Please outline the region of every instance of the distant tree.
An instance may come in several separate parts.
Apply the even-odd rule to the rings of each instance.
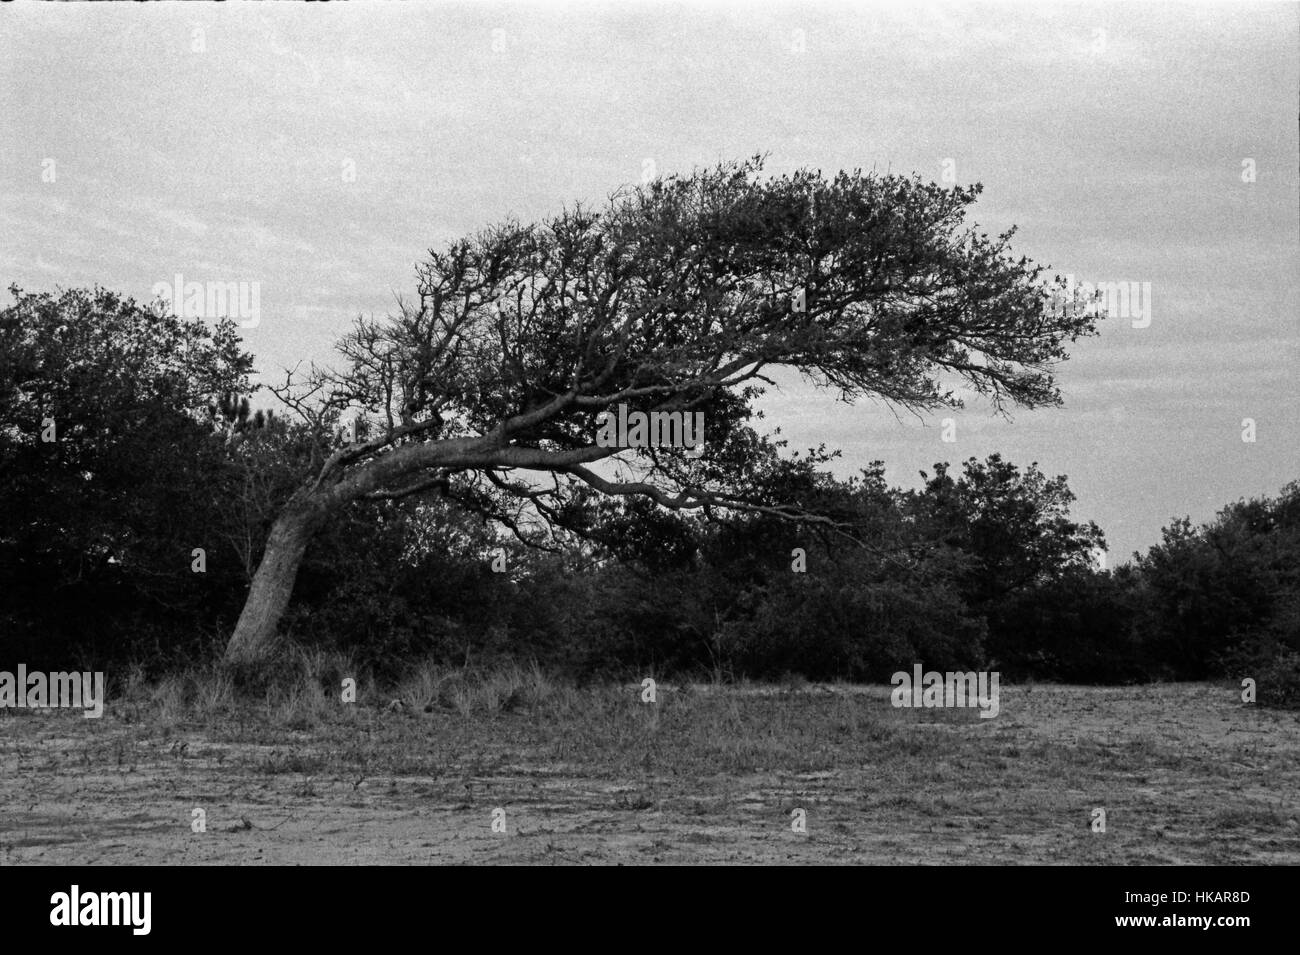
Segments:
[[[231,662],[255,662],[270,648],[308,544],[321,527],[355,502],[439,493],[512,529],[520,538],[543,546],[556,528],[582,534],[590,524],[593,495],[642,496],[667,509],[765,513],[831,527],[835,521],[780,491],[808,462],[793,465],[748,425],[751,405],[774,367],[793,368],[847,402],[869,396],[913,410],[958,404],[952,389],[962,381],[995,404],[1032,407],[1060,402],[1050,367],[1066,357],[1065,344],[1095,330],[1090,310],[1070,307],[1042,278],[1043,269],[1008,252],[1010,233],[994,238],[963,224],[980,187],[945,189],[913,178],[844,172],[829,180],[810,172],[760,181],[760,159],[625,190],[599,212],[578,206],[535,226],[510,222],[432,253],[419,272],[418,300],[383,323],[361,318],[340,346],[346,364],[338,372],[318,371],[278,392],[308,420],[327,424],[348,407],[363,413],[372,426],[363,441],[321,448],[319,465],[277,516],[225,657]],[[663,447],[623,451],[597,443],[598,416],[622,406],[645,413],[704,413],[706,453]]]
[[[972,457],[964,463],[962,475],[954,479],[947,464],[936,464],[933,477],[921,473],[927,484],[922,491],[913,493],[908,507],[922,524],[924,536],[969,554],[973,559],[962,576],[963,589],[974,604],[985,608],[1019,590],[1093,565],[1097,551],[1105,546],[1104,535],[1093,522],[1081,523],[1071,520],[1068,510],[1075,499],[1064,476],[1049,478],[1033,463],[1024,471],[993,453],[983,463]]]
[[[1125,684],[1178,676],[1179,660],[1162,655],[1143,629],[1143,591],[1136,571],[1127,564],[1110,571],[1080,565],[1011,593],[989,610],[988,662],[1010,679],[1041,678],[1066,682],[1100,684]]]
[[[1230,664],[1255,663],[1283,653],[1300,654],[1300,483],[1292,483],[1275,499],[1243,500],[1224,508],[1211,523],[1198,526],[1183,517],[1162,530],[1162,541],[1136,560],[1146,592],[1147,616],[1143,624],[1163,658],[1178,661],[1180,676],[1197,679],[1222,673]]]
[[[252,359],[240,349],[233,322],[210,327],[177,318],[101,289],[35,295],[11,286],[12,304],[0,310],[0,494],[6,505],[0,512],[0,587],[15,629],[32,630],[31,639],[47,651],[82,637],[103,642],[121,615],[184,618],[192,632],[195,613],[214,610],[214,591],[239,580],[222,574],[226,562],[217,554],[226,491],[227,459],[209,407],[222,394],[247,391]],[[209,551],[208,574],[192,573],[194,548]]]
[[[907,496],[887,487],[882,463],[877,462],[848,481],[824,480],[820,506],[843,526],[851,526],[862,545],[774,520],[765,515],[746,516],[716,531],[707,550],[711,573],[704,577],[722,608],[717,651],[736,671],[767,678],[795,672],[814,679],[886,680],[893,673],[919,659],[942,669],[967,668],[982,663],[984,621],[968,606],[958,585],[970,557],[942,540],[924,537],[927,527],[914,521],[902,506]]]

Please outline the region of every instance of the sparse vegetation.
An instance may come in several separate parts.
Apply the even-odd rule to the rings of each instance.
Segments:
[[[1300,724],[1293,715],[1242,705],[1235,686],[1226,683],[1118,688],[1007,686],[999,718],[983,722],[970,710],[907,710],[890,707],[887,688],[840,685],[661,684],[656,704],[641,703],[638,684],[578,686],[526,664],[489,672],[425,666],[397,685],[363,681],[357,704],[341,704],[332,675],[346,660],[316,658],[271,694],[228,706],[229,678],[210,668],[149,683],[127,676],[100,722],[65,713],[24,718],[24,733],[0,734],[0,797],[11,808],[0,825],[0,862],[256,862],[303,863],[481,861],[564,862],[620,861],[1043,862],[1127,864],[1300,862]],[[1112,825],[1105,838],[1088,832],[1089,811],[1105,805]],[[190,839],[188,815],[196,805],[207,813],[208,837]],[[76,803],[82,836],[50,827]],[[510,838],[493,837],[488,817],[498,807],[506,809]],[[789,813],[796,807],[808,812],[808,836],[790,833]],[[96,798],[87,804],[79,795],[87,777],[94,777]]]

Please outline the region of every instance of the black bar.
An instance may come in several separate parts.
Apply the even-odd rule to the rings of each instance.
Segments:
[[[127,944],[269,940],[337,944],[379,936],[426,938],[431,945],[447,944],[463,930],[482,940],[516,932],[539,943],[562,929],[568,938],[599,937],[603,926],[665,945],[672,925],[699,924],[700,932],[762,936],[786,930],[811,942],[848,930],[855,938],[948,944],[1032,931],[1043,940],[1130,938],[1142,942],[1200,936],[1229,944],[1287,928],[1294,872],[1286,868],[1230,867],[843,867],[823,872],[781,872],[760,878],[740,865],[712,873],[690,868],[600,876],[475,869],[449,872],[390,867],[323,868],[7,867],[0,871],[5,928],[16,937],[76,934],[79,942],[112,936]],[[75,884],[84,906],[87,893],[150,892],[149,933],[137,935],[131,926],[53,926],[55,893],[69,894]],[[1249,925],[1193,924],[1178,920],[1243,916]],[[1154,924],[1118,924],[1118,919],[1155,918]]]

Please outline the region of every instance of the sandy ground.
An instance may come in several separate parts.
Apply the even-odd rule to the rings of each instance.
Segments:
[[[579,697],[554,710],[543,705],[482,717],[355,706],[339,720],[295,731],[236,716],[177,726],[114,704],[99,721],[64,712],[0,715],[0,864],[699,863],[1105,863],[1142,864],[1300,863],[1300,715],[1242,705],[1231,686],[1186,684],[1133,688],[1003,687],[1000,716],[980,721],[973,711],[893,709],[887,687],[673,693],[652,707],[613,687],[600,707]],[[1106,832],[1091,829],[1094,809],[1106,809]],[[804,810],[807,832],[792,832],[792,811]],[[506,832],[493,832],[493,809],[504,809]],[[194,808],[205,812],[206,832],[192,831]]]

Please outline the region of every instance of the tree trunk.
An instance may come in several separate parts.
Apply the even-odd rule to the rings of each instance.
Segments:
[[[291,597],[299,567],[307,546],[319,527],[323,516],[320,508],[304,502],[288,505],[276,519],[269,534],[263,556],[252,581],[249,593],[234,632],[225,650],[224,661],[229,664],[253,664],[264,658],[273,647],[279,622]]]

